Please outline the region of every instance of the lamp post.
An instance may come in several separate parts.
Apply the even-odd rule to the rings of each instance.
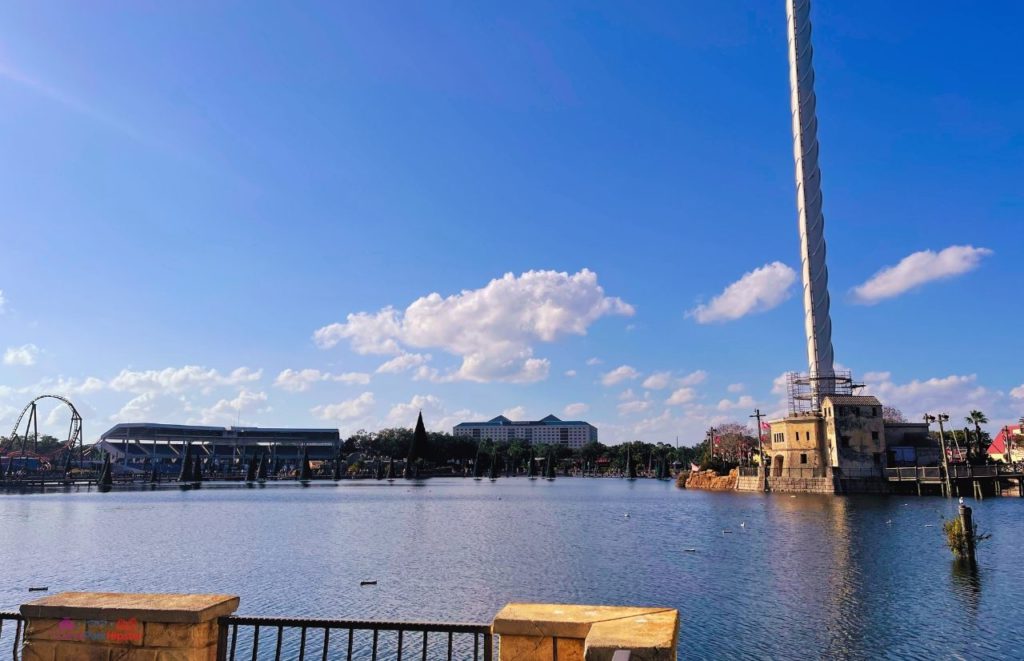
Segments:
[[[940,442],[942,453],[943,466],[945,473],[945,484],[947,497],[951,497],[951,486],[949,474],[949,466],[945,443],[943,422],[950,420],[948,414],[941,413],[936,416],[940,431]]]
[[[763,449],[761,420],[762,414],[758,408],[755,407],[754,414],[748,417],[756,418],[757,429],[758,449],[759,460],[758,465],[758,473],[760,477],[761,487],[761,491],[766,491],[767,477],[765,466],[765,461]]]

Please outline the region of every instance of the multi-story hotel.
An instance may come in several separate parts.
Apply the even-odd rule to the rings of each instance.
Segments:
[[[564,421],[551,414],[538,421],[512,421],[502,415],[485,422],[463,422],[453,427],[453,435],[483,440],[488,439],[492,441],[511,441],[516,439],[533,444],[561,445],[574,449],[582,448],[588,443],[598,441],[598,431],[596,427],[584,421]]]

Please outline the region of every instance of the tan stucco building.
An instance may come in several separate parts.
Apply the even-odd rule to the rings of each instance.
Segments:
[[[881,475],[881,470],[885,463],[886,442],[881,403],[874,396],[828,395],[823,398],[820,411],[797,413],[771,423],[770,475],[777,477],[830,477],[834,475],[864,477]]]

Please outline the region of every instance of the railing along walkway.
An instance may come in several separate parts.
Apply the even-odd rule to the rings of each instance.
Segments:
[[[21,645],[23,637],[23,622],[22,617],[19,612],[0,611],[0,650],[10,647],[11,653],[10,658],[16,661],[21,660]]]
[[[1021,471],[1011,466],[953,464],[948,467],[949,479],[997,478],[1002,477],[1021,478]],[[946,478],[942,467],[938,466],[926,467],[907,467],[885,468],[886,478],[890,481],[906,481],[939,482]]]
[[[492,661],[494,643],[489,624],[464,624],[368,621],[242,616],[228,616],[219,619],[218,660],[225,661],[240,659],[298,659],[343,659],[397,659],[437,659],[467,661]]]

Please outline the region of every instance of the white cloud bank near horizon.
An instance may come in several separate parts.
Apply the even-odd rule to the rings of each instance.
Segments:
[[[992,250],[985,248],[978,248],[968,245],[954,245],[937,252],[930,250],[916,252],[904,258],[894,266],[883,268],[868,280],[852,289],[854,301],[861,304],[872,305],[884,300],[895,297],[934,281],[948,279],[977,269],[983,258],[993,254]]]
[[[440,349],[462,360],[458,368],[445,374],[420,367],[419,377],[437,381],[454,381],[530,383],[546,379],[550,369],[550,360],[534,356],[534,344],[541,342],[551,343],[566,335],[586,335],[589,327],[600,318],[613,315],[632,316],[635,309],[620,298],[606,296],[594,272],[584,268],[575,274],[552,271],[527,271],[518,276],[508,273],[478,289],[467,290],[445,297],[436,292],[419,298],[402,310],[389,306],[374,312],[348,313],[345,323],[337,322],[317,329],[312,337],[320,348],[329,349],[346,339],[355,353],[401,356],[410,353],[407,349]],[[400,367],[393,358],[385,371]]]
[[[39,353],[39,348],[33,344],[25,344],[18,347],[11,347],[7,348],[3,356],[3,363],[6,365],[19,366],[30,366],[34,365]]]
[[[796,271],[779,261],[775,261],[745,274],[738,280],[728,286],[708,303],[698,305],[687,313],[687,317],[692,317],[700,324],[706,324],[736,320],[750,314],[772,310],[790,297],[790,290],[796,279]]]

